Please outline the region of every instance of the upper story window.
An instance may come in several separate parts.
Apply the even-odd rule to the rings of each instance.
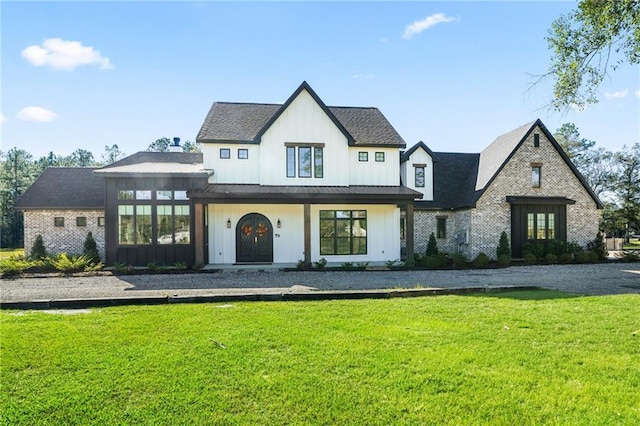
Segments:
[[[540,138],[538,133],[535,133],[534,136],[534,147],[539,147],[540,145]]]
[[[362,162],[367,162],[368,160],[368,152],[358,152],[358,160]]]
[[[415,175],[415,187],[425,187],[425,166],[423,165],[414,165]]]
[[[230,159],[231,157],[231,152],[230,148],[220,148],[219,153],[220,159]]]
[[[385,153],[383,152],[376,152],[375,155],[375,161],[378,162],[384,162],[385,160]]]
[[[248,159],[248,149],[244,148],[240,148],[237,153],[238,159]]]
[[[323,144],[286,144],[286,176],[291,178],[296,177],[309,178],[313,177],[318,178],[323,178]]]
[[[447,233],[446,228],[446,217],[437,217],[437,238],[443,239],[446,238]]]
[[[532,164],[531,173],[532,183],[532,187],[535,188],[540,188],[541,186],[541,165],[537,164]]]
[[[87,225],[87,217],[83,216],[79,217],[76,217],[76,226],[81,227],[86,227]]]

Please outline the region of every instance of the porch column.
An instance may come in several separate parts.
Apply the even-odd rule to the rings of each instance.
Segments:
[[[310,234],[311,230],[310,207],[310,204],[305,203],[304,206],[304,260],[305,264],[311,263],[311,238]]]
[[[205,264],[204,241],[205,241],[204,228],[204,205],[200,203],[194,204],[195,232],[195,264]]]
[[[406,231],[405,235],[406,245],[406,263],[413,266],[414,258],[414,207],[413,203],[408,203],[406,206],[406,214],[405,219]]]

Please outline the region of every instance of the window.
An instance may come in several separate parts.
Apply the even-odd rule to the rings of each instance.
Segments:
[[[127,245],[135,243],[134,236],[134,205],[118,205],[118,225],[119,239],[118,241],[120,245]]]
[[[237,156],[238,154],[238,159],[248,159],[248,149],[244,148],[240,148],[242,149],[238,149]]]
[[[103,217],[98,217],[97,220],[97,226],[100,227],[104,227],[105,225],[105,218]]]
[[[320,210],[320,255],[354,255],[367,253],[367,226],[366,211]]]
[[[323,146],[311,146],[295,145],[286,147],[286,176],[293,178],[297,177],[308,178],[314,177],[319,178],[323,177]]]
[[[138,200],[151,200],[152,192],[153,191],[147,190],[137,190],[136,193],[136,197],[134,197]]]
[[[385,160],[385,153],[383,152],[376,152],[375,155],[375,161],[378,162],[384,162]]]
[[[118,199],[121,200],[132,200],[134,197],[134,191],[132,190],[119,190],[118,193]]]
[[[219,153],[220,159],[230,159],[231,155],[230,156],[231,150],[228,148],[220,148]]]
[[[423,166],[416,166],[415,169],[415,187],[425,187],[425,167]]]
[[[555,239],[555,213],[527,213],[527,238],[530,240],[538,240]]]
[[[54,217],[54,227],[64,227],[64,217]]]
[[[401,240],[404,240],[405,238],[405,229],[406,227],[405,223],[405,219],[406,218],[402,217],[400,219],[400,236]]]
[[[174,238],[176,244],[190,244],[190,205],[174,205],[175,219],[175,229]]]
[[[438,217],[437,220],[437,226],[436,228],[437,238],[443,239],[446,238],[446,217]]]
[[[151,205],[136,205],[136,218],[135,216],[136,223],[136,244],[151,244],[152,238]]]
[[[86,227],[87,225],[87,218],[85,217],[76,217],[76,226],[81,227]]]
[[[540,140],[539,135],[540,134],[536,133],[534,135],[534,147],[539,147],[540,145]]]
[[[156,192],[156,199],[159,200],[172,200],[173,196],[173,195],[172,191],[168,190],[159,190],[157,191]]]
[[[177,200],[188,200],[187,191],[185,190],[181,190],[179,191],[174,191],[174,199]]]
[[[541,166],[539,165],[533,165],[532,167],[532,171],[531,175],[532,179],[532,187],[535,188],[540,188],[541,186]]]
[[[359,152],[358,155],[358,160],[361,162],[367,162],[368,160],[368,152]]]

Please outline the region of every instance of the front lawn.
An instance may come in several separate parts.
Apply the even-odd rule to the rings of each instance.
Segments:
[[[96,309],[73,315],[55,313],[4,311],[0,313],[2,362],[0,424],[442,424],[640,424],[640,295],[573,297],[552,291],[474,296],[455,296],[379,300],[172,305]]]

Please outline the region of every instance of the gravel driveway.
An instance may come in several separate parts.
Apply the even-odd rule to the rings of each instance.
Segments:
[[[533,286],[587,295],[618,294],[640,294],[640,263],[609,263],[608,264],[584,265],[516,266],[502,269],[446,271],[364,271],[342,272],[333,271],[313,272],[284,272],[273,270],[247,270],[200,274],[147,275],[4,279],[0,281],[0,302],[117,297],[183,296],[300,293],[327,290],[363,290],[409,288],[448,288],[471,287]]]

